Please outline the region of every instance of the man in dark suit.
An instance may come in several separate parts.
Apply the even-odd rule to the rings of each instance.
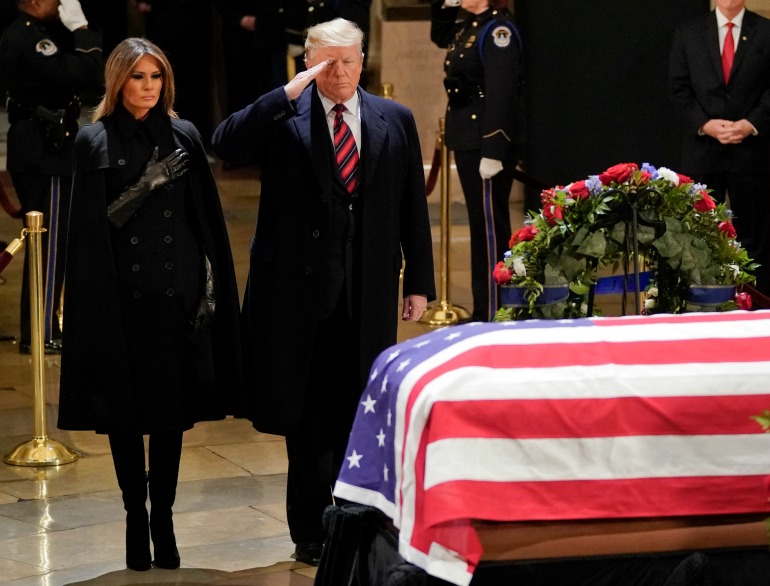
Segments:
[[[285,86],[268,93],[221,123],[213,135],[214,152],[225,160],[238,163],[257,162],[262,167],[262,187],[257,228],[251,247],[250,269],[243,307],[247,386],[253,391],[250,419],[259,431],[286,436],[288,459],[287,516],[297,559],[316,565],[321,555],[323,510],[331,502],[331,489],[341,465],[355,465],[343,460],[350,429],[370,367],[377,354],[396,342],[400,268],[404,256],[402,320],[418,320],[435,294],[431,237],[424,187],[423,161],[412,112],[395,102],[370,95],[358,86],[362,65],[362,31],[351,21],[337,19],[309,28],[305,44],[307,68]],[[346,107],[343,113],[334,112],[339,103]]]
[[[682,26],[673,38],[670,68],[670,87],[674,101],[681,109],[685,122],[681,172],[712,189],[714,197],[721,203],[728,197],[739,239],[751,257],[762,265],[757,273],[757,287],[764,293],[770,293],[770,21],[746,9],[744,0],[716,0],[716,10]]]

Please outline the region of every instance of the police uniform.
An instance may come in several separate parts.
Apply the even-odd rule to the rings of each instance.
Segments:
[[[496,286],[492,277],[493,268],[508,247],[511,230],[508,204],[513,179],[512,172],[520,156],[524,138],[524,122],[520,102],[521,68],[521,42],[510,13],[504,9],[489,9],[478,15],[460,12],[458,8],[445,8],[440,0],[432,4],[431,40],[440,47],[447,48],[444,82],[448,98],[446,117],[445,144],[453,151],[468,210],[471,239],[471,264],[473,305],[472,320],[477,321],[490,321],[498,307]],[[502,161],[504,168],[489,181],[483,181],[479,173],[479,165],[482,157]]]
[[[80,113],[80,92],[89,89],[99,92],[103,77],[104,64],[100,33],[86,29],[79,29],[70,34],[58,21],[47,23],[21,12],[14,22],[6,29],[0,42],[0,76],[4,81],[9,97],[7,107],[10,124],[7,145],[7,166],[24,213],[31,211],[42,211],[47,232],[43,234],[44,341],[48,347],[56,347],[60,338],[59,326],[56,314],[62,288],[67,219],[67,202],[71,185],[72,150]],[[20,349],[25,352],[30,342],[29,298],[27,264],[25,259],[21,301],[21,330]]]

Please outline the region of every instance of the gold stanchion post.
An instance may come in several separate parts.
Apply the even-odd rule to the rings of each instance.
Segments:
[[[444,141],[445,129],[445,119],[439,119],[440,132],[439,140],[441,149],[441,167],[440,171],[441,185],[441,260],[440,298],[427,308],[420,321],[435,327],[453,325],[469,320],[470,314],[465,308],[451,303],[448,298],[450,277],[449,261],[450,251],[450,199],[449,195],[450,185],[449,152]]]
[[[30,306],[31,330],[31,352],[34,380],[34,401],[33,405],[34,427],[34,436],[32,440],[20,444],[4,457],[5,464],[21,466],[56,466],[73,462],[78,458],[77,454],[61,443],[46,437],[46,405],[44,381],[43,301],[42,284],[41,236],[45,229],[43,225],[43,213],[35,211],[26,213],[27,227],[25,231],[29,248]]]

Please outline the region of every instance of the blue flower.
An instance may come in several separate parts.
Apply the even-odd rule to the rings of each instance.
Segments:
[[[586,185],[592,195],[600,195],[603,191],[603,186],[598,176],[599,175],[590,175],[586,181]]]
[[[644,162],[641,167],[641,171],[647,171],[650,175],[652,180],[658,179],[658,173],[657,168],[647,162]]]

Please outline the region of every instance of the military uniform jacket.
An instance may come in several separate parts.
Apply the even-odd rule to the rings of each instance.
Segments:
[[[520,100],[521,72],[521,48],[519,36],[508,11],[490,9],[478,15],[460,12],[458,8],[442,8],[442,0],[432,4],[431,39],[437,46],[448,49],[444,67],[446,77],[445,84],[449,101],[446,116],[445,142],[452,151],[481,149],[482,157],[508,161],[520,148],[524,141],[524,120]],[[456,21],[459,14],[467,14],[464,19]]]
[[[249,276],[243,303],[246,390],[251,399],[251,419],[258,430],[282,435],[296,429],[304,394],[313,381],[308,358],[312,350],[319,309],[329,287],[335,232],[335,165],[326,118],[315,84],[311,84],[294,103],[289,101],[282,86],[262,96],[254,103],[224,120],[215,131],[212,144],[217,155],[227,161],[258,162],[263,170],[258,220],[250,252]],[[411,111],[396,102],[380,98],[359,89],[362,129],[359,195],[350,207],[359,206],[356,230],[359,236],[356,284],[360,292],[355,297],[352,322],[359,324],[361,391],[375,356],[397,341],[399,283],[402,255],[405,260],[402,295],[419,294],[435,297],[431,235],[425,194],[422,158],[416,126]],[[340,354],[340,361],[351,359]]]
[[[100,91],[103,81],[104,60],[101,48],[101,34],[87,29],[79,29],[70,34],[59,22],[45,23],[26,14],[21,14],[6,30],[0,42],[0,74],[11,99],[21,105],[23,110],[31,110],[38,106],[44,106],[50,110],[67,109],[73,99],[78,97],[80,92],[86,90]],[[14,118],[9,112],[11,124],[8,135],[7,169],[11,171],[35,173],[46,175],[70,175],[72,166],[72,147],[77,129],[77,112],[69,120],[68,134],[58,153],[52,151],[45,135],[51,130],[46,123],[25,113]]]
[[[151,193],[138,212],[122,228],[115,228],[107,219],[106,208],[127,185],[114,188],[123,180],[136,181],[121,171],[131,167],[141,173],[148,157],[133,146],[130,127],[115,114],[80,129],[77,135],[66,272],[65,321],[60,387],[59,428],[104,432],[127,431],[142,432],[188,429],[197,421],[218,419],[237,413],[241,381],[239,303],[230,246],[216,185],[198,132],[191,123],[159,114],[160,119],[153,130],[161,158],[178,147],[190,153],[189,173]],[[201,263],[204,251],[212,266],[216,293],[216,309],[211,327],[197,333],[191,324],[204,281]]]

